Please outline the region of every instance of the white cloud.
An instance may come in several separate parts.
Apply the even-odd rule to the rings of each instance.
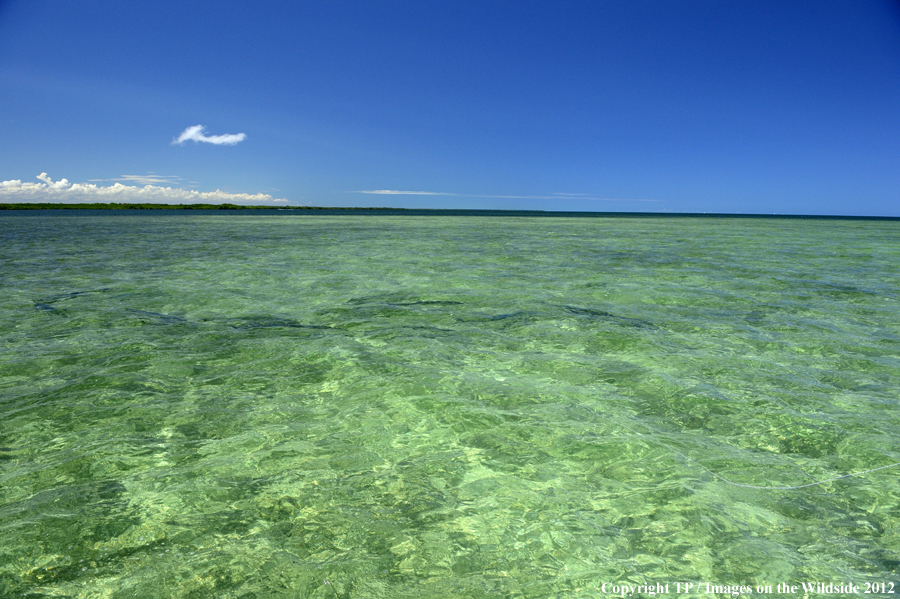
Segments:
[[[352,193],[376,194],[381,195],[428,195],[451,196],[456,196],[460,194],[435,192],[417,191],[380,190],[363,190]]]
[[[218,190],[211,192],[203,192],[148,184],[141,187],[116,183],[111,186],[99,186],[92,183],[73,184],[64,179],[54,183],[46,173],[42,173],[37,177],[43,183],[24,183],[20,180],[0,181],[0,202],[5,203],[137,203],[192,204],[196,203],[217,204],[224,203],[262,205],[268,204],[284,206],[289,200],[274,198],[267,194],[230,193]]]
[[[44,181],[49,188],[55,190],[62,190],[67,188],[71,185],[66,178],[54,183],[45,172],[43,172],[35,178]]]
[[[90,179],[91,182],[98,182],[121,181],[143,185],[164,184],[179,184],[182,178],[177,176],[157,175],[152,173],[147,175],[123,175],[117,178],[103,179]]]
[[[220,145],[233,145],[243,141],[246,137],[245,133],[218,135],[208,136],[204,134],[205,127],[201,125],[197,125],[186,128],[177,139],[173,140],[172,144],[182,144],[186,141],[191,140],[195,142],[202,142]]]

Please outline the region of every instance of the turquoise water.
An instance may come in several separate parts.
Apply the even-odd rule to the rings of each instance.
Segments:
[[[900,462],[900,222],[761,219],[436,217],[50,213],[0,213],[0,597],[338,597],[347,598],[484,597],[607,597],[602,585],[688,582],[746,586],[810,581],[897,582],[900,569],[900,466],[799,489],[755,489],[738,486],[798,486]]]

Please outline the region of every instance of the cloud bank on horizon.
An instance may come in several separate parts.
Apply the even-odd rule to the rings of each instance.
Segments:
[[[199,203],[220,204],[224,203],[264,205],[287,205],[288,199],[277,199],[267,194],[230,193],[219,190],[211,192],[203,192],[148,184],[141,187],[116,183],[111,186],[99,186],[93,183],[73,184],[64,178],[55,182],[43,171],[37,178],[43,183],[24,183],[20,180],[0,181],[0,203],[129,203],[190,204]]]
[[[187,141],[202,142],[217,145],[234,145],[246,139],[245,133],[217,135],[208,136],[204,134],[206,128],[202,125],[197,125],[186,128],[177,139],[173,140],[173,145],[180,145]]]

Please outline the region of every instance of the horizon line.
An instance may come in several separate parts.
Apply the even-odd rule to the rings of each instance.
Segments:
[[[761,218],[879,220],[900,220],[900,216],[866,215],[760,213],[694,212],[636,211],[596,211],[470,208],[429,208],[369,207],[313,206],[294,204],[276,206],[264,204],[204,203],[168,204],[156,203],[122,202],[63,203],[59,202],[0,202],[0,211],[10,210],[87,209],[126,209],[137,210],[172,209],[182,210],[199,209],[247,209],[281,211],[305,210],[346,211],[389,211],[411,213],[444,213],[462,216],[500,215],[539,216],[619,216],[646,217]]]

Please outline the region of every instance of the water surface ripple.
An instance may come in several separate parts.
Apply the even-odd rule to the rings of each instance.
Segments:
[[[601,585],[686,581],[752,585],[817,580],[896,581],[900,563],[900,469],[887,469],[797,490],[757,490],[730,485],[713,475],[751,486],[797,486],[900,462],[900,223],[888,221],[337,216],[217,214],[5,213],[0,222],[0,597],[314,597],[387,598],[602,597]]]

